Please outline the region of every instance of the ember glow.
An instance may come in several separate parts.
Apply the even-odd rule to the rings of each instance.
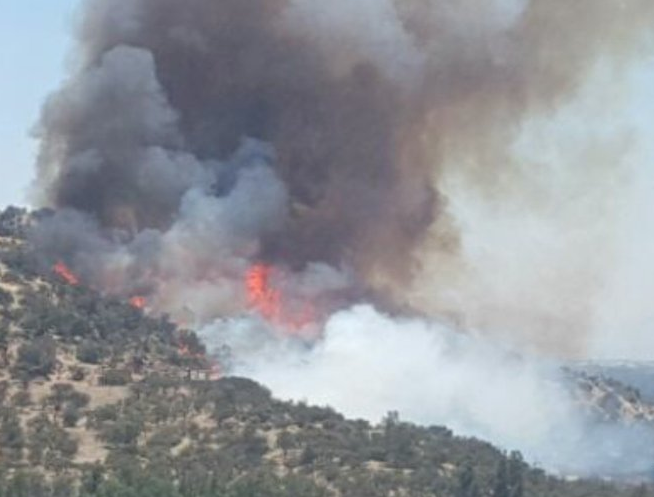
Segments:
[[[133,296],[129,301],[130,305],[135,308],[142,310],[146,308],[147,302],[146,298],[142,296]]]
[[[80,284],[79,278],[71,271],[66,264],[59,260],[53,267],[53,272],[68,284],[72,286],[76,286]]]

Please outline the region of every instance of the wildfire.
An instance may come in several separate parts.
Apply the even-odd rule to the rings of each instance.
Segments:
[[[277,321],[281,315],[281,293],[271,287],[271,283],[272,267],[264,264],[255,264],[248,272],[246,279],[246,283],[248,298],[248,304],[257,311],[265,318],[271,321]]]
[[[213,381],[221,379],[223,376],[222,369],[217,359],[210,357],[209,358],[205,352],[192,352],[188,343],[186,343],[184,333],[179,337],[178,346],[178,352],[181,357],[202,361],[207,369],[204,371],[208,372],[207,378]]]
[[[142,310],[146,308],[147,302],[146,298],[142,296],[134,296],[129,300],[129,304],[133,307],[137,309]]]
[[[70,269],[66,264],[59,260],[53,267],[53,272],[68,284],[72,286],[76,286],[80,284],[80,280]]]
[[[309,305],[303,305],[302,307],[289,305],[282,292],[274,287],[272,279],[274,267],[260,263],[251,267],[247,274],[245,283],[249,306],[267,320],[272,323],[280,326],[288,331],[297,332],[302,330],[316,319],[313,307]]]

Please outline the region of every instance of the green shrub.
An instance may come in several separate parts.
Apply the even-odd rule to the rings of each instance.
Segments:
[[[86,340],[77,347],[76,356],[78,360],[84,363],[96,365],[100,363],[105,355],[105,351],[101,344],[88,340]]]
[[[132,382],[131,374],[129,371],[120,369],[110,369],[105,371],[104,371],[99,380],[101,385],[106,386],[123,386],[127,385]]]
[[[14,371],[14,375],[29,379],[34,378],[39,376],[48,377],[54,370],[56,363],[56,345],[53,339],[49,337],[40,337],[31,342],[23,343],[18,350],[18,355]]]

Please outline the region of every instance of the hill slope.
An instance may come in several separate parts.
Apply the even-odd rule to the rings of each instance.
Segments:
[[[649,495],[646,487],[627,488],[596,481],[562,481],[526,465],[518,453],[505,454],[483,441],[457,437],[444,427],[424,428],[405,423],[393,412],[378,426],[359,420],[348,420],[331,409],[275,400],[267,389],[242,377],[216,379],[216,371],[193,333],[179,329],[165,318],[150,318],[132,304],[106,298],[93,290],[69,284],[64,279],[39,267],[22,235],[25,221],[4,224],[0,215],[0,345],[0,497],[78,496],[171,496],[186,497],[221,496],[436,496],[440,497],[611,496]]]

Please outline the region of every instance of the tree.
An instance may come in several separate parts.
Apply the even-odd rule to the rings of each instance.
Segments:
[[[399,417],[398,413],[390,412],[385,420],[384,431],[384,441],[386,452],[386,461],[391,464],[397,467],[409,467],[412,463],[415,457],[412,434],[410,427],[406,424],[399,421]]]
[[[14,304],[14,299],[13,294],[1,288],[0,289],[0,308],[3,308],[5,311]]]
[[[132,382],[131,374],[128,370],[118,369],[111,369],[104,371],[102,375],[99,380],[100,384],[104,386],[123,386],[127,385]]]
[[[47,467],[56,469],[62,466],[66,466],[67,462],[77,453],[77,443],[70,437],[66,431],[51,422],[49,418],[43,414],[29,421],[30,432],[29,457],[31,463],[35,465],[44,465]]]
[[[81,479],[81,486],[82,494],[96,494],[104,479],[104,467],[99,464],[94,464],[83,473]]]
[[[277,445],[282,451],[285,458],[289,450],[295,447],[294,437],[289,431],[283,430],[279,435],[277,439]]]
[[[524,493],[524,487],[523,476],[525,464],[523,460],[522,455],[518,452],[512,452],[507,459],[504,455],[501,459],[495,476],[495,480],[492,497],[523,497]]]
[[[84,363],[96,365],[100,363],[105,355],[105,351],[101,344],[89,340],[85,340],[77,347],[76,356],[78,360]]]
[[[502,457],[499,462],[495,477],[492,494],[492,497],[511,497],[510,495],[508,475],[508,467],[506,458]]]
[[[102,435],[106,441],[116,446],[129,447],[134,447],[144,428],[144,421],[139,414],[132,412],[124,415],[110,425],[104,427]]]
[[[75,479],[73,477],[66,475],[55,477],[51,485],[50,497],[70,497],[76,495],[75,489],[76,487]]]
[[[480,497],[480,491],[473,468],[470,464],[466,464],[460,472],[458,476],[457,485],[455,492],[455,497]]]
[[[63,412],[64,422],[65,426],[70,427],[75,425],[79,416],[79,410],[89,404],[89,396],[85,394],[76,391],[71,384],[60,383],[52,386],[51,390],[52,394],[45,399],[45,403],[53,407],[56,415]]]
[[[0,320],[0,365],[8,365],[8,359],[9,335],[10,327],[8,321],[4,320]]]
[[[7,397],[9,390],[9,383],[6,381],[0,381],[0,405],[4,405],[6,397]]]
[[[41,473],[34,472],[17,471],[7,483],[6,495],[9,497],[46,497],[48,493],[44,477]]]
[[[510,497],[523,497],[524,493],[524,472],[525,464],[522,456],[520,452],[514,451],[509,456],[507,472],[508,472],[508,478],[510,494]]]
[[[53,372],[56,364],[56,345],[53,339],[49,337],[40,337],[31,342],[22,344],[19,348],[17,362],[15,368],[15,373],[28,379],[40,376],[47,377]]]
[[[15,410],[9,407],[7,408],[3,408],[0,412],[0,450],[6,455],[11,455],[11,453],[20,453],[24,445],[24,437],[19,418]]]

